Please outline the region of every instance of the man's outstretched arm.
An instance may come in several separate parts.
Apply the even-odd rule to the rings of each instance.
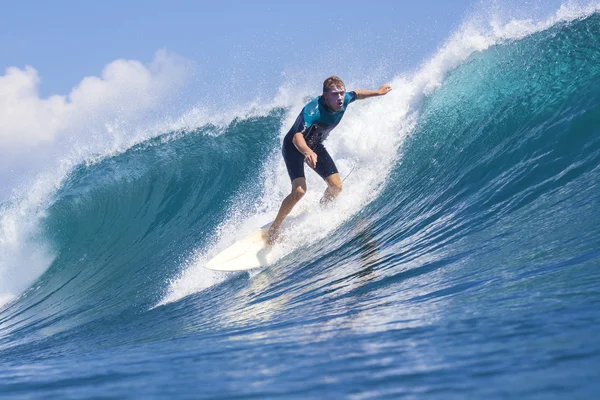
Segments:
[[[353,91],[357,94],[357,99],[365,99],[370,97],[381,96],[386,94],[390,91],[392,90],[391,85],[387,84],[383,84],[378,90],[357,90]]]

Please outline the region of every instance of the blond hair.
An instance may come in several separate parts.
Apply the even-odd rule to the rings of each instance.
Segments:
[[[334,75],[332,75],[325,80],[323,84],[323,93],[324,93],[330,89],[335,86],[341,86],[345,89],[345,85],[343,81],[338,77]]]

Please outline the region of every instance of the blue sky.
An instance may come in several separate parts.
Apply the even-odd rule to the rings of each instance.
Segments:
[[[0,68],[33,66],[41,76],[40,95],[65,94],[85,76],[98,75],[105,65],[118,58],[133,59],[148,63],[158,49],[164,48],[194,62],[196,67],[194,82],[198,97],[206,96],[206,91],[214,91],[213,96],[219,96],[219,82],[227,80],[243,87],[242,91],[250,96],[253,91],[270,91],[283,79],[281,74],[290,71],[323,68],[326,75],[340,69],[340,76],[352,71],[367,74],[370,68],[384,64],[396,71],[416,66],[420,60],[431,54],[459,23],[475,2],[467,0],[445,1],[432,0],[412,1],[354,1],[338,2],[308,1],[292,2],[270,1],[121,1],[107,0],[99,2],[57,0],[52,2],[14,2],[4,5],[0,18]]]
[[[368,1],[363,0],[338,2],[305,0],[301,1],[192,1],[184,0],[162,1],[131,1],[105,0],[100,2],[63,0],[49,2],[6,2],[0,15],[0,72],[11,66],[22,68],[28,64],[38,71],[41,81],[39,88],[41,98],[55,94],[67,94],[84,76],[97,76],[105,65],[120,58],[150,62],[158,49],[165,49],[194,62],[194,78],[189,84],[188,96],[199,99],[216,98],[231,101],[232,94],[222,91],[222,81],[230,82],[242,100],[271,95],[289,73],[310,70],[325,76],[335,72],[341,76],[356,75],[354,80],[360,80],[377,68],[382,76],[413,68],[432,53],[475,9],[488,8],[493,1],[480,2],[472,0]],[[501,8],[510,10],[514,2],[531,12],[541,8],[555,10],[560,2],[555,0],[537,1],[511,1],[497,1]]]

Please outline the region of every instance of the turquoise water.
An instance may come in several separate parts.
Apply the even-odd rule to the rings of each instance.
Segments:
[[[391,164],[381,161],[380,180],[365,183],[367,174],[354,169],[346,183],[347,200],[368,183],[377,188],[359,200],[360,208],[346,207],[340,221],[305,236],[287,239],[292,244],[275,265],[257,272],[220,275],[202,271],[202,260],[228,241],[227,232],[255,215],[270,217],[280,197],[267,204],[270,178],[265,175],[279,160],[280,133],[296,111],[277,106],[260,115],[236,118],[225,126],[207,124],[190,130],[167,132],[118,153],[75,166],[67,175],[46,205],[36,238],[52,256],[48,268],[23,293],[0,309],[0,393],[10,398],[151,397],[228,398],[278,397],[435,398],[595,398],[599,392],[600,342],[596,337],[600,316],[600,15],[559,24],[517,40],[507,40],[473,54],[448,73],[441,86],[425,95],[418,107],[410,134],[400,141]],[[359,124],[368,109],[358,109],[346,124]],[[375,155],[371,168],[377,170],[379,163]]]

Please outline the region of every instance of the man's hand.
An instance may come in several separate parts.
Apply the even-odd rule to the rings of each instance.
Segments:
[[[381,86],[377,91],[379,95],[384,95],[388,93],[388,92],[392,90],[392,89],[391,85],[387,84],[385,84]]]
[[[305,161],[310,167],[314,169],[316,168],[317,160],[317,154],[311,150],[310,150],[305,153]]]

